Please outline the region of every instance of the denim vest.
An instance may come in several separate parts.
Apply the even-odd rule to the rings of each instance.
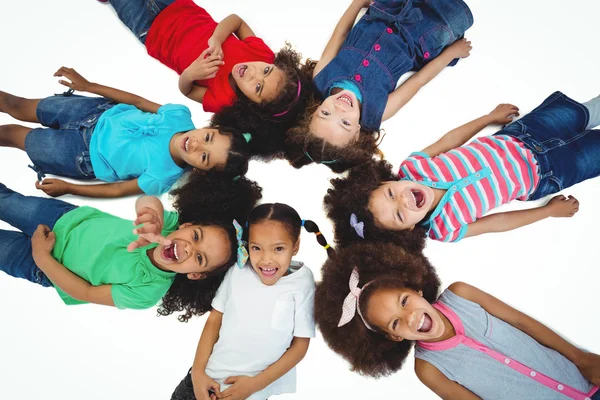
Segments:
[[[361,91],[363,98],[360,124],[366,129],[379,130],[388,95],[395,89],[397,82],[403,74],[411,70],[419,70],[431,60],[441,53],[444,48],[461,37],[473,22],[471,11],[462,0],[381,0],[373,3],[366,13],[352,29],[342,46],[338,54],[314,79],[314,84],[321,96],[326,97],[333,83],[345,79],[354,81]],[[454,60],[452,66],[458,61]]]

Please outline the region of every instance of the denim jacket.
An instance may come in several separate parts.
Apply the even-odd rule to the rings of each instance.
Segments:
[[[405,73],[411,70],[419,70],[432,59],[439,55],[444,48],[461,37],[474,21],[469,8],[462,0],[383,0],[374,2],[369,8],[367,12],[352,29],[342,46],[338,54],[314,79],[314,84],[321,95],[325,98],[334,82],[347,79],[355,82],[361,91],[363,98],[360,124],[366,129],[373,130],[379,129],[389,94],[395,89],[397,81]],[[455,65],[457,59],[450,64]]]

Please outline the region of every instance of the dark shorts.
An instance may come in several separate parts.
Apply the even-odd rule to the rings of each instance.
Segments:
[[[94,128],[102,113],[116,104],[109,99],[98,97],[87,97],[75,95],[57,95],[40,100],[36,112],[39,122],[47,128],[35,128],[28,133],[25,140],[25,150],[32,161],[40,172],[78,179],[94,179],[95,177],[89,155],[89,145]]]

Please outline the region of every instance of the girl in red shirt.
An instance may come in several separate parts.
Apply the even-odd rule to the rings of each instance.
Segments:
[[[278,127],[280,133],[283,124],[294,119],[300,110],[311,89],[310,78],[300,71],[300,55],[287,45],[276,54],[265,44],[239,16],[232,14],[218,23],[202,8],[195,4],[193,0],[110,0],[120,19],[145,45],[149,54],[180,74],[179,85],[181,92],[189,98],[202,103],[204,111],[218,113],[224,111],[230,114],[229,119],[237,119],[241,129],[258,130],[258,124],[267,122]],[[266,153],[272,154],[283,144],[283,134],[279,139],[272,138],[277,144],[271,143]],[[265,149],[257,149],[257,153],[265,153]],[[255,145],[262,148],[261,144],[259,139]]]

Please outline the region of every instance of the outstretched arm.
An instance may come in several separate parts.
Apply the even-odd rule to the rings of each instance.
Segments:
[[[511,115],[519,115],[517,106],[509,104],[501,104],[488,114],[478,118],[447,133],[435,143],[421,150],[432,158],[440,154],[461,146],[470,140],[474,136],[487,126],[493,124],[506,124],[512,121]]]
[[[133,179],[128,181],[100,184],[85,185],[70,183],[59,179],[49,178],[43,180],[41,183],[37,182],[35,184],[36,188],[43,191],[50,196],[57,197],[67,194],[71,194],[81,196],[95,198],[117,198],[144,193],[138,186],[137,179]]]
[[[571,217],[579,210],[579,201],[572,196],[566,197],[562,195],[557,195],[550,200],[545,206],[531,209],[497,213],[483,217],[468,225],[465,237],[470,237],[492,232],[504,232],[516,229],[542,220],[549,217]]]
[[[252,394],[262,390],[288,372],[302,360],[306,354],[309,346],[310,338],[306,338],[294,337],[290,346],[280,358],[259,374],[253,377],[247,376],[240,376],[228,377],[224,382],[233,385],[216,396],[220,399],[244,399],[248,397]]]
[[[415,371],[420,381],[440,397],[444,400],[480,400],[480,398],[461,385],[449,379],[434,366],[427,362],[421,359],[415,359]]]
[[[465,58],[469,56],[472,47],[470,41],[463,39],[455,42],[444,50],[444,51],[420,70],[414,74],[388,96],[388,100],[383,115],[382,120],[384,121],[390,118],[394,115],[415,96],[417,92],[434,78],[455,58]]]
[[[361,9],[367,7],[371,4],[371,0],[353,0],[349,7],[340,19],[334,30],[334,31],[313,71],[313,78],[337,55],[352,28],[356,18]]]
[[[51,280],[53,284],[61,289],[67,294],[77,300],[104,305],[115,306],[111,294],[111,285],[105,285],[95,286],[72,272],[53,258],[51,252],[54,246],[56,238],[54,234],[47,225],[39,225],[32,237],[32,254],[36,264],[46,275]]]
[[[529,335],[538,342],[543,345],[560,353],[576,365],[584,377],[589,380],[593,385],[600,385],[600,356],[582,351],[568,342],[553,331],[538,321],[522,313],[490,295],[474,287],[462,282],[457,282],[449,286],[449,290],[462,297],[478,304],[487,312]]]
[[[59,80],[59,83],[74,90],[97,94],[110,99],[117,103],[130,104],[143,111],[147,112],[156,113],[161,105],[150,101],[134,94],[110,87],[90,82],[80,75],[78,72],[71,68],[62,67],[53,75],[57,77],[64,77],[72,81]]]

